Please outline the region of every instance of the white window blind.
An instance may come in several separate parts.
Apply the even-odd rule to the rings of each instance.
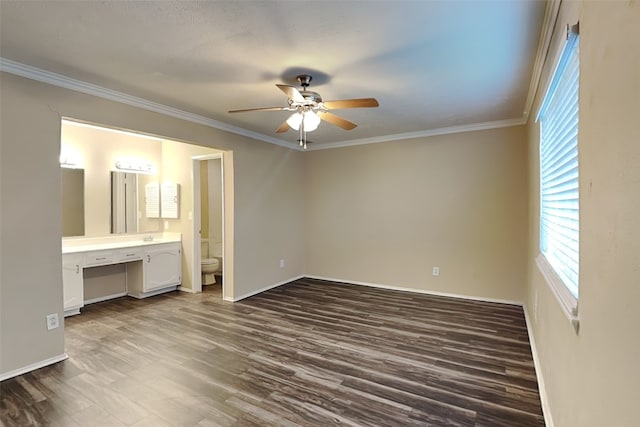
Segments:
[[[575,31],[568,31],[569,35],[543,102],[538,118],[540,127],[540,251],[573,296],[577,299],[579,290],[579,192],[578,147],[579,51],[579,38],[576,25]]]

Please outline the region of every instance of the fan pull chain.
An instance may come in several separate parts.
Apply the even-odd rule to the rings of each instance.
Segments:
[[[301,148],[303,145],[303,137],[305,133],[304,130],[304,115],[302,115],[302,120],[299,129],[299,141]]]
[[[300,146],[302,146],[305,150],[307,149],[306,134],[307,133],[305,129],[305,115],[301,113],[302,117],[301,124],[299,129],[300,131]]]

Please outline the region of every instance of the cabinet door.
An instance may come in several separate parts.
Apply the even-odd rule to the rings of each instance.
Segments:
[[[179,285],[181,282],[181,269],[182,265],[180,244],[164,244],[152,246],[146,249],[144,289],[145,292],[165,287]]]
[[[63,287],[64,309],[66,311],[77,309],[84,305],[82,261],[82,255],[78,254],[63,254]]]

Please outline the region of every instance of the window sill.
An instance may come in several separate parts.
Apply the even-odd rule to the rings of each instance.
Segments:
[[[563,312],[572,325],[577,334],[579,330],[578,301],[570,292],[556,273],[543,254],[539,254],[536,258],[536,264],[559,303]]]

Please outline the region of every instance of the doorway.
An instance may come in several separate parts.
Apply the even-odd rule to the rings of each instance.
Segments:
[[[192,177],[193,181],[193,207],[194,265],[192,281],[194,292],[202,292],[204,286],[221,287],[223,300],[227,290],[226,276],[227,268],[227,248],[225,244],[226,218],[225,212],[227,207],[225,201],[225,164],[223,152],[215,154],[193,157]],[[210,268],[211,261],[217,264],[216,268]]]

